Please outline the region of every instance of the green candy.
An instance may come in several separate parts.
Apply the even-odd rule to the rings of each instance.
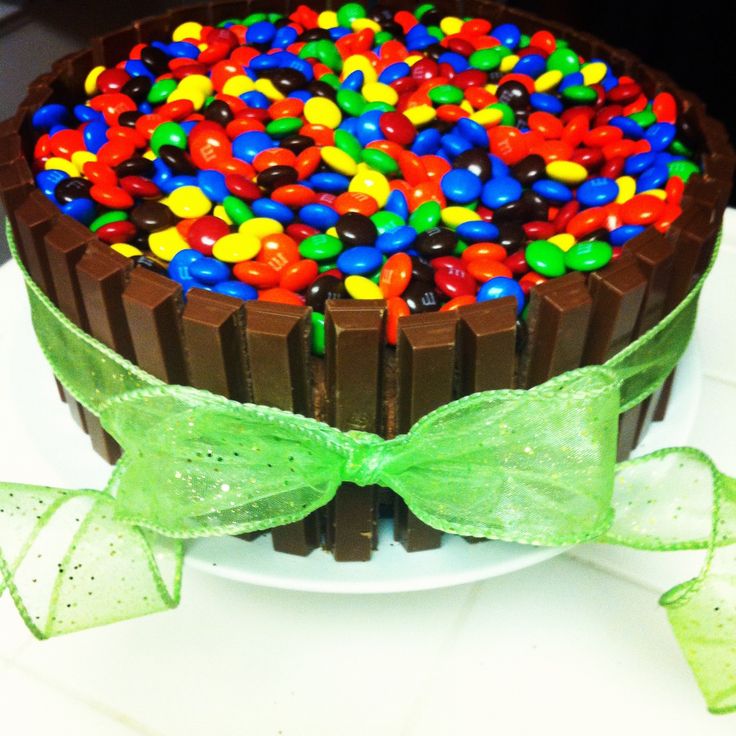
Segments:
[[[320,77],[319,81],[325,82],[332,87],[336,92],[340,87],[341,83],[339,78],[336,74],[329,73]]]
[[[297,131],[302,127],[303,123],[302,118],[292,117],[285,117],[272,120],[266,127],[266,131],[268,134],[278,138],[286,136]]]
[[[318,261],[331,260],[335,258],[343,249],[343,244],[339,239],[333,236],[325,234],[318,234],[306,238],[299,244],[299,252],[302,257]]]
[[[347,114],[354,117],[360,116],[365,110],[367,102],[362,95],[355,91],[347,89],[339,89],[336,97],[336,101],[341,110]]]
[[[337,12],[337,19],[339,24],[343,27],[348,29],[352,29],[353,21],[367,17],[366,16],[366,10],[360,3],[347,3],[342,5]]]
[[[460,240],[455,247],[454,252],[453,250],[453,255],[460,257],[465,250],[470,246],[465,242]]]
[[[414,14],[417,19],[421,21],[421,18],[429,11],[435,9],[435,5],[431,3],[426,3],[419,5],[416,9]]]
[[[471,67],[485,71],[495,70],[500,64],[503,58],[510,55],[512,51],[504,46],[500,45],[487,49],[482,49],[471,54],[468,60]]]
[[[430,200],[417,207],[410,217],[409,222],[410,227],[414,228],[418,233],[423,232],[438,225],[441,218],[441,208],[439,204],[433,200]]]
[[[378,110],[382,112],[387,112],[394,111],[395,108],[387,103],[379,101],[374,101],[376,102],[371,102],[366,105],[364,112],[369,112],[373,110]]]
[[[670,152],[677,155],[692,156],[694,152],[679,139],[675,139],[670,146]]]
[[[393,39],[393,35],[389,32],[385,31],[381,31],[376,33],[374,37],[374,45],[378,47],[379,46],[388,41]]]
[[[242,24],[247,27],[252,25],[257,22],[260,22],[268,20],[268,17],[266,13],[252,13],[244,19]]]
[[[118,210],[111,210],[99,216],[90,223],[89,228],[92,232],[96,232],[100,228],[105,225],[110,223],[124,221],[128,219],[128,215],[127,212]]]
[[[686,183],[690,177],[690,176],[700,174],[700,169],[696,164],[690,161],[682,160],[677,161],[673,161],[668,164],[667,163],[669,176],[676,176]]]
[[[309,42],[299,51],[299,57],[303,59],[316,58],[335,72],[341,71],[342,67],[342,59],[339,52],[333,42],[323,39]],[[320,78],[320,81],[326,81],[325,76]]]
[[[585,241],[573,245],[564,255],[565,264],[570,270],[587,272],[596,270],[604,266],[611,260],[613,252],[611,245],[603,241]]]
[[[528,244],[525,251],[525,259],[530,268],[542,275],[548,277],[556,277],[561,276],[566,272],[565,257],[565,253],[555,245],[545,240],[535,240]]]
[[[427,33],[438,41],[442,41],[445,37],[445,35],[438,26],[427,26]]]
[[[451,85],[440,85],[431,89],[428,93],[429,98],[436,104],[459,104],[464,98],[464,93],[462,89]]]
[[[519,43],[518,48],[525,48],[529,46],[530,44],[530,38],[531,37],[526,34],[522,34]]]
[[[337,265],[336,261],[329,261],[322,263],[318,264],[318,270],[320,274],[330,270],[335,269]]]
[[[498,102],[487,106],[491,109],[498,109],[502,114],[501,125],[512,126],[515,124],[515,111],[507,104],[502,102]]]
[[[643,128],[647,128],[656,122],[656,117],[650,108],[645,109],[627,116],[632,120],[638,124]]]
[[[168,98],[176,89],[178,85],[177,81],[173,79],[163,79],[155,82],[152,86],[147,96],[147,101],[151,104],[157,105],[165,102]]]
[[[578,57],[574,52],[567,48],[560,48],[558,42],[558,48],[547,58],[547,69],[560,71],[564,75],[572,74],[580,70],[580,65]]]
[[[341,129],[337,129],[334,134],[335,142],[335,146],[346,153],[358,163],[362,160],[363,149],[357,138],[350,133]]]
[[[571,85],[562,90],[562,97],[568,101],[584,104],[594,102],[597,98],[597,93],[594,88],[583,85]]]
[[[325,319],[324,315],[316,311],[312,311],[311,316],[311,324],[312,328],[311,335],[311,341],[312,353],[319,356],[325,355],[325,327],[324,323]]]
[[[157,156],[159,150],[162,145],[171,145],[181,149],[186,149],[187,145],[187,136],[185,131],[178,123],[171,121],[167,121],[158,126],[154,131],[151,140],[151,148]]]
[[[375,170],[385,175],[397,174],[399,168],[397,162],[385,152],[378,149],[365,149],[363,152],[363,161]]]
[[[238,226],[249,219],[253,218],[253,214],[249,206],[242,200],[234,196],[226,196],[222,203],[226,213],[234,223]]]
[[[376,213],[370,217],[370,218],[375,225],[379,235],[397,228],[406,224],[406,222],[398,214],[385,210]]]

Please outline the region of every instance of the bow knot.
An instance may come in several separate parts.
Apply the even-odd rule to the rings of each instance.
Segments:
[[[343,471],[343,478],[347,481],[360,486],[369,486],[378,484],[380,473],[384,463],[386,442],[377,435],[355,430],[346,433],[353,441],[348,450],[348,454]]]

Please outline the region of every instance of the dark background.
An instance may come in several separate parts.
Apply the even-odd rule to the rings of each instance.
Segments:
[[[736,5],[730,0],[701,0],[689,3],[662,2],[657,0],[515,0],[511,4],[589,32],[617,46],[628,48],[651,66],[665,70],[683,87],[695,91],[705,102],[711,114],[723,120],[728,126],[732,140],[736,140],[736,117],[733,97],[736,91]],[[0,119],[10,116],[25,93],[26,84],[48,69],[54,60],[71,51],[85,46],[91,37],[129,23],[133,19],[162,12],[167,8],[190,4],[194,1],[129,0],[96,2],[92,0],[38,0],[22,3],[8,3],[0,1]],[[0,263],[8,257],[5,244],[0,241]]]

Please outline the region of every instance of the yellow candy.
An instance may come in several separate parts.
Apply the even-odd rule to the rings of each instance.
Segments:
[[[204,105],[207,97],[197,89],[191,88],[192,89],[185,90],[177,89],[172,92],[167,99],[168,103],[184,99],[191,101],[195,110],[200,110]]]
[[[484,108],[472,114],[469,118],[473,121],[484,127],[490,127],[498,124],[501,122],[503,115],[502,111],[496,108]]]
[[[639,194],[647,194],[656,197],[661,200],[666,201],[667,197],[666,191],[661,189],[652,189],[640,192]]]
[[[100,74],[105,71],[105,67],[100,65],[93,67],[87,75],[84,82],[84,90],[86,95],[90,97],[98,92],[97,81]]]
[[[177,217],[184,218],[194,218],[201,217],[209,213],[213,205],[198,186],[182,186],[172,191],[168,197],[167,204],[169,208]]]
[[[549,70],[538,77],[534,82],[535,91],[540,92],[546,92],[551,90],[559,84],[563,77],[562,71],[557,70]]]
[[[419,61],[425,57],[421,56],[423,55],[413,54],[404,59],[404,62],[411,67]]]
[[[69,160],[59,157],[51,157],[46,161],[44,169],[49,170],[60,170],[66,172],[71,177],[80,177],[80,170]]]
[[[377,72],[371,64],[368,58],[362,55],[353,55],[346,58],[344,62],[340,78],[344,79],[355,71],[362,71],[364,78],[364,83],[369,83],[377,81]]]
[[[346,176],[352,177],[357,173],[358,169],[357,163],[351,156],[341,149],[334,146],[323,146],[321,150],[322,159],[327,165],[335,171]]]
[[[240,233],[250,235],[260,239],[269,235],[283,232],[283,225],[275,219],[264,217],[254,217],[242,223],[238,229]]]
[[[468,101],[464,99],[460,103],[460,107],[471,115],[474,111],[474,108],[472,106]]]
[[[116,243],[108,246],[113,250],[128,258],[134,258],[132,257],[143,255],[143,252],[138,248],[132,245],[125,243]]]
[[[366,167],[358,172],[351,180],[348,188],[350,192],[354,192],[366,194],[374,198],[378,204],[379,209],[384,207],[390,193],[390,188],[389,183],[385,176],[379,172]]]
[[[156,160],[157,156],[156,155],[151,149],[145,151],[142,155],[143,157],[148,159],[151,160]]]
[[[189,91],[193,89],[197,91],[206,97],[212,94],[214,89],[211,79],[204,75],[200,74],[193,74],[186,77],[179,82],[177,89],[181,91]]]
[[[575,237],[568,233],[559,233],[548,238],[547,240],[552,243],[565,252],[567,251],[577,242]]]
[[[336,228],[336,227],[332,226],[325,231],[327,235],[340,238],[339,237]]]
[[[582,165],[571,161],[557,160],[551,162],[546,165],[546,173],[550,178],[568,185],[576,185],[583,182],[587,177],[587,170]]]
[[[371,19],[367,18],[358,18],[353,21],[351,29],[355,32],[358,32],[365,29],[369,29],[377,33],[381,31],[381,26],[375,21]]]
[[[501,60],[499,68],[501,72],[510,72],[515,66],[519,59],[518,55],[510,54],[509,56],[505,57]]]
[[[380,102],[394,106],[398,101],[398,94],[395,89],[385,84],[377,82],[371,82],[363,85],[362,90],[362,95],[369,103],[374,102]]]
[[[248,77],[244,75],[237,75],[229,78],[224,84],[221,93],[231,96],[238,97],[246,92],[252,91],[256,88],[254,82]]]
[[[342,114],[339,108],[335,103],[328,99],[323,97],[312,97],[305,103],[303,111],[304,117],[307,122],[316,125],[322,125],[332,129],[336,129],[342,120]]]
[[[269,100],[274,101],[284,99],[285,96],[277,89],[271,80],[262,77],[255,82],[255,90],[262,93]]]
[[[592,85],[597,84],[603,80],[607,73],[607,65],[603,62],[592,62],[585,65],[580,70],[583,77],[583,83],[586,85]]]
[[[194,39],[198,40],[200,38],[203,26],[199,23],[193,21],[189,21],[179,25],[172,33],[172,41],[181,41],[187,39]]]
[[[71,156],[71,162],[81,172],[86,163],[96,161],[98,156],[88,151],[81,150],[79,151],[75,151]]]
[[[319,14],[317,21],[318,27],[324,29],[328,29],[336,28],[339,24],[336,13],[335,11],[325,10]]]
[[[213,256],[218,259],[227,263],[235,263],[252,259],[257,255],[261,248],[261,244],[259,239],[252,235],[241,233],[231,233],[224,236],[217,241],[213,248]]]
[[[424,125],[434,120],[436,116],[436,109],[430,105],[424,104],[408,108],[402,112],[415,127],[418,126]]]
[[[451,228],[455,228],[465,222],[480,220],[481,216],[465,207],[457,206],[449,206],[441,210],[441,218],[444,224]]]
[[[384,299],[383,294],[379,286],[369,279],[363,276],[357,275],[350,275],[345,279],[344,284],[348,293],[352,298],[357,300],[374,299]]]
[[[233,224],[232,220],[227,213],[223,205],[216,205],[214,209],[212,215],[220,219],[224,222],[229,225]]]
[[[630,176],[622,176],[615,180],[617,185],[618,185],[619,191],[615,201],[619,204],[623,204],[632,198],[636,192],[636,180]]]
[[[454,35],[460,33],[463,25],[463,20],[454,16],[448,16],[441,19],[439,26],[442,31],[445,35]]]
[[[176,227],[172,226],[163,230],[149,234],[148,239],[149,249],[158,257],[166,261],[171,261],[175,255],[184,249],[189,248],[189,245],[179,232]]]

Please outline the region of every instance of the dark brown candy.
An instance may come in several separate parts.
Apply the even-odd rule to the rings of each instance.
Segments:
[[[312,41],[325,40],[330,40],[330,34],[326,29],[318,28],[314,28],[305,31],[299,36],[298,41],[301,43],[308,43]]]
[[[159,48],[152,46],[147,46],[140,51],[140,60],[157,76],[167,73],[169,70],[169,57]]]
[[[325,302],[328,300],[335,300],[344,298],[346,293],[343,281],[338,277],[331,274],[323,274],[316,279],[308,288],[305,295],[305,304],[317,312],[324,313],[325,309]]]
[[[175,146],[166,144],[159,147],[158,155],[161,159],[171,171],[174,175],[183,175],[192,176],[196,175],[197,170],[187,152]]]
[[[280,143],[281,147],[285,148],[298,155],[302,151],[315,145],[314,139],[305,135],[295,134],[281,139]]]
[[[425,261],[415,256],[411,256],[412,266],[412,280],[423,281],[432,284],[434,283],[435,275],[434,269]]]
[[[125,111],[119,115],[118,120],[118,124],[124,127],[132,128],[136,128],[136,123],[141,116],[141,113],[137,111]]]
[[[530,154],[511,167],[511,175],[524,186],[529,186],[536,181],[546,177],[546,163],[542,156],[535,154]]]
[[[520,199],[513,201],[501,206],[494,210],[493,223],[497,225],[504,223],[520,223],[529,219],[539,219],[529,217],[529,209],[524,199]]]
[[[297,183],[299,177],[297,171],[293,167],[284,165],[275,165],[265,169],[258,174],[256,181],[259,186],[266,190],[271,191],[281,186]]]
[[[145,102],[152,86],[151,80],[146,76],[143,75],[130,78],[121,89],[121,93],[126,95],[132,99],[137,103]]]
[[[444,256],[452,255],[458,242],[458,236],[452,231],[443,227],[433,227],[419,234],[415,240],[414,247],[418,253],[426,258],[433,258]]]
[[[529,104],[529,93],[525,86],[519,82],[514,80],[509,80],[498,86],[496,93],[499,102],[507,104],[514,110],[523,110],[527,108]]]
[[[130,214],[130,219],[138,228],[147,232],[154,232],[165,229],[174,225],[178,219],[175,216],[167,206],[157,201],[143,201],[134,207]]]
[[[527,216],[530,221],[542,221],[547,220],[549,208],[547,202],[540,196],[532,190],[525,190],[522,195],[521,201],[524,203],[527,209]]]
[[[122,162],[115,167],[115,172],[119,178],[127,176],[142,176],[150,178],[155,174],[155,169],[152,161],[142,156],[134,156]]]
[[[354,212],[349,212],[340,216],[335,227],[339,238],[346,248],[363,245],[372,245],[375,241],[378,235],[376,226],[371,219],[364,215]]]
[[[412,314],[438,311],[440,304],[438,292],[430,282],[417,280],[413,279],[402,294],[402,297],[406,302]]]
[[[143,255],[138,256],[134,256],[133,260],[136,265],[140,267],[165,276],[168,272],[167,268],[149,256]]]
[[[487,150],[480,148],[474,148],[460,154],[454,159],[453,164],[454,168],[461,169],[466,169],[480,178],[484,182],[490,178],[492,173],[492,169]]]
[[[308,91],[315,97],[323,97],[334,101],[336,98],[336,93],[335,89],[325,82],[319,81],[314,81],[308,85]]]
[[[207,107],[204,112],[205,119],[219,124],[224,127],[228,125],[234,118],[234,115],[228,104],[222,100],[213,100]]]
[[[92,185],[90,181],[81,177],[70,177],[60,181],[55,188],[54,194],[58,202],[63,205],[71,202],[76,199],[88,197]]]
[[[514,222],[508,222],[498,224],[499,235],[495,241],[504,247],[510,255],[517,251],[526,241],[526,236],[520,223]]]
[[[286,95],[297,90],[302,89],[307,86],[308,81],[302,72],[295,69],[285,68],[275,70],[271,77],[271,81],[280,92]]]

